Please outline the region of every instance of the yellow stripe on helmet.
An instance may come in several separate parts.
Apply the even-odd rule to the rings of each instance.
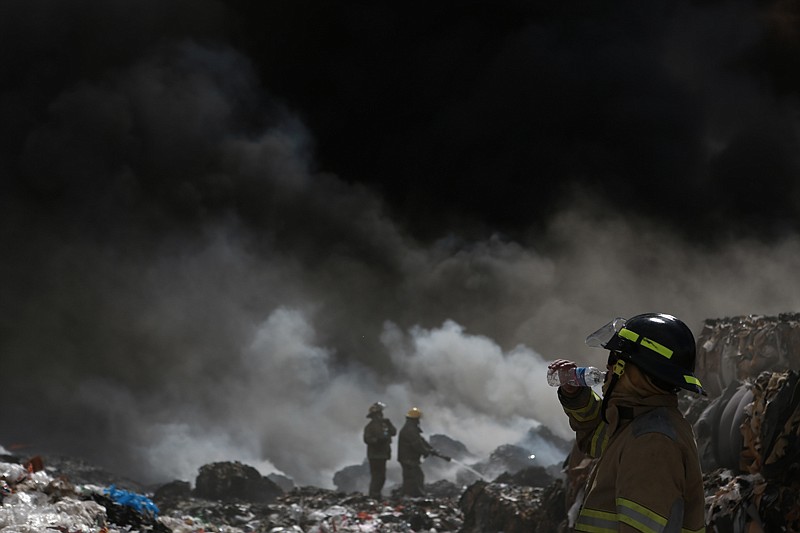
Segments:
[[[640,341],[640,335],[626,328],[622,328],[618,333],[618,335],[633,342],[637,342],[642,346],[651,350],[669,359],[673,354],[674,351],[652,340],[642,336]]]
[[[696,385],[697,386],[702,388],[702,385],[699,379],[691,375],[683,375],[684,379],[687,383]]]

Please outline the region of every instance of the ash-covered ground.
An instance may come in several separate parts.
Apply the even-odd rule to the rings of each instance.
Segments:
[[[237,462],[222,462],[203,465],[194,481],[176,480],[156,486],[147,486],[77,459],[60,456],[38,455],[26,458],[6,452],[0,459],[0,474],[3,480],[3,504],[0,510],[0,532],[39,532],[46,531],[108,533],[128,531],[148,531],[182,533],[224,532],[228,533],[354,531],[485,531],[489,528],[508,531],[532,531],[531,527],[555,528],[565,515],[562,475],[560,466],[535,466],[535,453],[516,445],[502,445],[484,460],[467,463],[470,454],[463,444],[438,434],[430,439],[442,451],[453,455],[451,463],[432,457],[423,465],[432,482],[426,484],[426,498],[403,498],[394,482],[387,483],[386,497],[380,502],[369,498],[360,490],[349,490],[365,482],[359,464],[343,469],[335,475],[339,483],[336,490],[310,486],[295,487],[293,480],[277,474],[262,475],[254,467]],[[542,429],[531,432],[531,439],[547,440],[566,455],[571,444]]]
[[[167,533],[256,533],[357,531],[485,533],[566,532],[580,504],[580,491],[594,462],[573,449],[573,445],[540,426],[530,431],[524,443],[498,446],[488,457],[475,457],[462,443],[444,435],[432,435],[429,442],[452,461],[431,456],[422,464],[428,480],[425,498],[405,498],[399,493],[397,480],[389,479],[380,502],[365,496],[369,473],[365,464],[347,466],[334,474],[335,489],[296,485],[292,479],[232,460],[201,465],[194,479],[147,485],[75,458],[47,454],[25,455],[0,448],[0,533],[116,533],[137,531]],[[800,393],[800,375],[796,370],[768,371],[729,383],[719,397],[680,396],[681,410],[694,426],[704,473],[707,531],[712,533],[800,531]],[[558,462],[545,465],[535,452],[540,449],[562,456]]]

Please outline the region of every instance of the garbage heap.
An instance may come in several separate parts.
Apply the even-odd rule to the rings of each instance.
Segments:
[[[518,480],[511,479],[504,483],[498,479],[491,483],[478,481],[467,487],[459,500],[459,507],[464,517],[463,525],[459,533],[480,533],[493,532],[516,533],[553,533],[565,530],[566,521],[565,496],[563,481],[558,479],[543,487],[521,484]]]
[[[158,520],[158,509],[149,497],[113,486],[75,485],[62,476],[54,476],[43,469],[43,460],[38,456],[24,463],[12,462],[0,462],[0,495],[2,502],[0,509],[0,531],[10,533],[38,533],[49,531],[100,533],[115,533],[125,531],[151,531],[161,533],[171,533]]]
[[[415,531],[466,533],[565,532],[577,513],[586,480],[594,462],[573,448],[560,468],[531,466],[528,447],[501,445],[487,461],[466,465],[454,483],[442,480],[426,485],[426,498],[404,498],[396,493],[380,503],[359,492],[293,486],[291,480],[265,477],[253,468],[235,462],[215,463],[201,467],[193,489],[187,481],[172,481],[153,491],[77,462],[37,457],[27,460],[0,455],[0,533],[39,533],[52,530],[73,533],[116,533],[140,531],[163,533],[241,533]],[[695,429],[704,473],[707,530],[712,533],[800,532],[800,330],[800,314],[783,314],[776,317],[751,316],[707,321],[698,341],[698,373],[711,396],[679,395],[680,408]],[[453,448],[454,459],[466,453]]]
[[[409,531],[459,531],[463,522],[456,499],[436,493],[459,494],[460,490],[435,484],[427,486],[432,497],[378,502],[358,493],[349,494],[313,487],[298,487],[285,494],[268,483],[250,467],[236,463],[216,463],[202,467],[196,483],[199,489],[191,489],[188,483],[176,481],[159,487],[151,496],[109,486],[74,483],[51,468],[33,471],[29,462],[0,462],[3,501],[0,507],[0,533],[41,533],[45,531],[60,531],[64,533],[118,533],[129,532],[184,533],[328,532]],[[38,465],[47,461],[38,458]]]
[[[560,480],[555,480],[544,467],[530,466],[513,473],[506,472],[492,482],[478,480],[467,487],[444,480],[426,484],[426,498],[391,497],[383,501],[376,501],[359,492],[347,493],[315,487],[295,487],[287,493],[251,467],[235,462],[214,463],[201,467],[193,487],[186,481],[170,481],[151,492],[127,480],[115,479],[113,475],[66,458],[56,459],[49,466],[47,457],[25,460],[3,455],[0,459],[0,478],[3,487],[0,509],[0,533],[40,533],[47,531],[94,533],[150,532],[165,533],[288,533],[428,531],[473,533],[493,531],[520,532],[555,532],[564,515],[564,491]]]
[[[705,477],[708,531],[721,533],[731,531],[800,531],[800,487],[797,482],[800,472],[800,415],[798,381],[800,366],[800,313],[783,313],[776,316],[751,315],[706,320],[698,338],[696,371],[711,398],[698,414],[702,401],[687,407],[687,418],[693,421]]]
[[[706,320],[697,340],[697,357],[696,372],[708,393],[713,397],[719,396],[730,383],[756,377],[761,372],[767,370],[800,370],[800,313],[783,313],[776,316],[753,315],[730,317]]]
[[[740,383],[733,382],[723,394],[709,405],[694,425],[705,475],[707,522],[709,531],[717,533],[738,532],[800,531],[800,374],[792,370],[781,371],[764,371],[754,378],[749,378]]]

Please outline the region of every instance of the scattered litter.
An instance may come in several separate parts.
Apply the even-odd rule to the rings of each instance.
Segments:
[[[525,447],[503,445],[485,462],[461,465],[455,483],[443,479],[427,485],[428,498],[404,498],[395,492],[379,503],[359,492],[294,486],[290,479],[279,484],[248,466],[235,462],[210,464],[202,467],[193,491],[188,481],[170,481],[151,494],[134,482],[110,474],[75,459],[37,456],[19,460],[0,447],[0,533],[238,533],[421,532],[454,533],[526,531],[530,533],[565,531],[582,499],[583,487],[595,460],[567,449],[563,465],[547,468],[531,463],[535,456]],[[707,530],[711,533],[735,533],[747,531],[800,531],[800,314],[784,314],[777,317],[750,316],[708,321],[698,341],[698,371],[712,393],[709,399],[685,394],[679,396],[680,409],[695,428],[704,468]],[[459,451],[457,442],[443,442],[453,447],[453,456],[466,458],[466,450]],[[356,469],[346,483],[361,483],[362,470]]]

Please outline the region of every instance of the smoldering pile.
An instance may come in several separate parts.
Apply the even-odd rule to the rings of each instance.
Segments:
[[[193,484],[179,479],[152,488],[73,458],[41,455],[26,459],[8,454],[0,456],[0,477],[3,481],[3,504],[0,508],[0,532],[15,533],[51,530],[73,533],[115,533],[125,531],[150,531],[164,533],[253,533],[257,532],[398,531],[477,532],[496,527],[506,531],[548,531],[562,519],[564,496],[560,467],[534,465],[535,454],[523,445],[502,445],[485,459],[469,462],[473,457],[463,444],[442,435],[431,435],[431,442],[453,457],[454,470],[442,460],[430,456],[424,466],[433,481],[425,485],[426,497],[408,498],[401,495],[399,484],[387,484],[388,494],[382,502],[365,496],[368,477],[359,477],[360,467],[345,467],[334,477],[353,486],[333,490],[310,486],[296,487],[291,479],[275,473],[263,475],[255,468],[238,462],[218,462],[201,466]],[[549,452],[564,456],[571,444],[541,426],[531,430],[522,444],[551,448]]]
[[[505,473],[505,483],[478,481],[465,488],[443,479],[426,485],[428,496],[421,498],[404,498],[396,494],[383,501],[373,500],[358,492],[348,493],[314,487],[293,487],[286,491],[277,483],[257,472],[255,468],[236,462],[214,463],[201,467],[193,489],[187,481],[173,481],[150,491],[129,480],[120,479],[84,463],[64,458],[54,458],[52,466],[40,456],[25,461],[6,454],[0,463],[0,474],[3,480],[3,504],[0,508],[0,532],[19,533],[50,531],[93,533],[148,531],[163,533],[250,533],[263,532],[394,531],[479,532],[497,526],[506,531],[548,531],[552,529],[531,529],[531,524],[541,524],[564,499],[560,480],[555,481],[540,467],[524,468],[515,474]],[[525,486],[534,478],[538,484],[547,483],[551,488]]]
[[[8,455],[0,457],[3,504],[0,508],[0,532],[29,533],[47,531],[94,533],[149,531],[164,533],[260,533],[352,531],[502,532],[543,532],[566,531],[581,487],[594,461],[574,451],[564,451],[565,463],[548,468],[530,465],[530,451],[517,445],[503,445],[484,460],[464,465],[453,481],[441,479],[426,485],[427,498],[403,498],[395,488],[383,502],[370,499],[363,492],[294,486],[290,479],[274,474],[263,476],[253,467],[235,462],[212,463],[201,467],[193,485],[180,479],[157,487],[146,487],[79,461],[58,457],[23,459]],[[777,524],[797,524],[800,508],[797,479],[800,466],[800,394],[800,376],[792,371],[764,372],[755,379],[731,383],[723,396],[712,399],[681,395],[681,410],[694,423],[704,464],[707,521],[709,530],[718,533],[740,531],[760,525],[765,532]],[[430,441],[459,448],[459,443],[434,435]],[[727,449],[738,464],[724,463]],[[491,480],[484,473],[505,471]],[[731,441],[731,430],[741,438]]]
[[[47,456],[24,459],[10,455],[0,455],[0,533],[28,533],[48,531],[95,533],[146,531],[165,533],[259,533],[351,531],[522,532],[566,531],[579,504],[580,490],[594,461],[573,450],[574,442],[559,441],[543,426],[531,431],[525,443],[499,446],[488,458],[474,458],[462,444],[442,435],[431,435],[431,443],[453,458],[454,466],[432,460],[424,465],[435,481],[426,485],[426,498],[403,498],[389,482],[389,496],[382,502],[365,497],[368,472],[363,464],[346,467],[334,476],[335,490],[312,487],[295,487],[292,480],[276,474],[262,475],[253,467],[234,462],[214,463],[201,467],[193,485],[180,479],[157,487],[146,487],[75,459]],[[715,376],[721,392],[708,398],[680,395],[680,408],[694,427],[703,464],[707,528],[714,532],[800,530],[800,373],[800,350],[792,350],[800,322],[795,314],[776,317],[748,317],[710,321],[698,341],[698,369],[705,383]],[[547,467],[533,465],[533,451],[550,446],[564,460]]]

